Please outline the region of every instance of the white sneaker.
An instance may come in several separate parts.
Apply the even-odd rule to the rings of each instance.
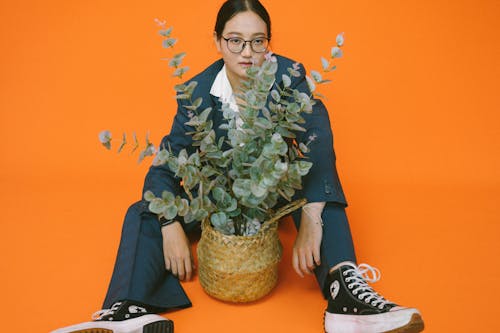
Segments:
[[[421,332],[425,327],[418,309],[402,307],[386,300],[372,289],[366,282],[375,282],[379,280],[381,274],[377,269],[365,264],[356,265],[351,262],[344,262],[337,265],[331,273],[329,282],[330,296],[328,300],[328,307],[325,312],[324,325],[326,333],[414,333]]]
[[[110,309],[104,309],[96,312],[92,317],[92,321],[82,323],[58,329],[50,333],[174,333],[174,328],[173,321],[167,319],[159,315],[148,313],[145,308],[126,302],[116,302]]]

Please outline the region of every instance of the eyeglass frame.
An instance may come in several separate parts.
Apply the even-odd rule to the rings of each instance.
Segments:
[[[231,37],[227,38],[223,36],[220,37],[226,41],[226,45],[229,51],[234,54],[238,54],[242,53],[248,43],[250,44],[250,48],[253,52],[258,53],[264,53],[268,50],[270,38],[266,37],[257,37],[251,40],[246,40],[242,38],[238,37]],[[263,39],[267,40],[268,44],[267,44],[265,49],[264,50],[259,52],[254,50],[252,43],[254,41],[258,39]],[[230,49],[229,44],[229,40],[231,40],[232,39],[239,39],[243,41],[243,45],[240,51],[239,52],[235,52]]]

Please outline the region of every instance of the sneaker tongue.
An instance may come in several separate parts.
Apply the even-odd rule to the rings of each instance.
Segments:
[[[357,266],[354,262],[348,261],[343,261],[345,262],[341,262],[334,266],[331,270],[332,272],[342,267],[349,266],[347,267],[353,268],[357,268]]]

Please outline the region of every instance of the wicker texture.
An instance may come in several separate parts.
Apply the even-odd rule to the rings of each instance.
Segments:
[[[278,264],[281,258],[282,248],[278,235],[278,223],[279,219],[304,205],[305,199],[292,202],[274,213],[268,221],[264,222],[258,233],[252,236],[245,236],[225,235],[213,229],[208,219],[204,220],[202,224],[202,235],[197,248],[200,283],[207,294],[220,300],[232,302],[250,302],[258,299],[269,293],[277,283],[278,277]]]

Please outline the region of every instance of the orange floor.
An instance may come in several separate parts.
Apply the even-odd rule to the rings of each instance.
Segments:
[[[420,308],[426,323],[426,332],[450,332],[450,317],[454,315],[452,332],[477,332],[493,323],[496,309],[485,306],[469,307],[472,295],[484,306],[489,300],[482,292],[498,293],[498,269],[493,258],[497,254],[498,190],[492,192],[474,187],[453,188],[414,186],[405,189],[401,186],[385,187],[382,194],[373,194],[376,188],[368,186],[364,198],[353,199],[356,205],[349,210],[360,261],[375,265],[382,271],[382,279],[374,286],[389,299]],[[2,197],[3,209],[2,274],[3,295],[2,310],[7,325],[6,332],[46,332],[60,326],[87,320],[92,313],[100,308],[111,272],[118,243],[122,215],[134,194],[104,181],[96,184],[80,182],[73,184],[38,184],[8,183],[7,192],[17,194]],[[291,270],[290,251],[295,231],[290,220],[283,220],[279,231],[286,251],[280,266],[280,281],[276,289],[262,301],[247,305],[233,305],[214,300],[203,292],[196,278],[184,285],[194,304],[192,308],[167,314],[175,323],[177,332],[320,332],[324,304],[313,277],[300,278]],[[430,203],[416,205],[425,195]],[[483,322],[470,321],[470,318],[484,318]],[[398,206],[385,204],[398,199]],[[31,217],[21,216],[27,208]],[[22,185],[23,193],[15,189]]]
[[[428,333],[496,332],[499,312],[495,302],[500,295],[500,223],[500,102],[498,93],[500,10],[497,0],[417,1],[307,1],[263,0],[273,19],[273,50],[304,62],[308,69],[320,68],[319,56],[328,54],[338,32],[345,32],[344,58],[338,59],[331,86],[323,89],[334,129],[339,171],[349,204],[348,213],[359,260],[380,268],[383,278],[374,287],[391,300],[421,309]],[[109,128],[117,139],[123,131],[136,131],[141,139],[148,130],[155,144],[169,128],[175,112],[171,72],[160,58],[172,55],[161,47],[154,18],[165,18],[180,40],[177,51],[188,51],[185,60],[193,75],[218,57],[211,36],[216,10],[222,1],[195,0],[176,4],[166,1],[30,0],[0,2],[0,225],[1,287],[0,310],[2,332],[43,332],[90,318],[90,314],[99,309],[111,274],[125,210],[141,196],[142,181],[150,160],[138,166],[135,156],[106,151],[97,143],[98,132]],[[285,249],[278,288],[264,300],[251,305],[234,305],[217,302],[203,293],[196,279],[184,285],[195,307],[168,314],[176,323],[176,332],[321,332],[322,312],[325,306],[313,277],[300,278],[291,270],[290,253],[295,231],[288,220],[281,224],[281,234]],[[301,24],[289,23],[299,14]]]

